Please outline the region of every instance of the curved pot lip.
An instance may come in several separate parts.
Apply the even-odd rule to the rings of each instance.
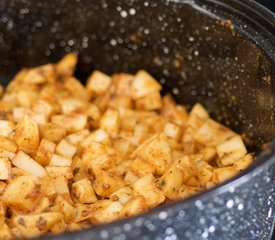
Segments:
[[[256,164],[254,164],[240,174],[233,178],[211,189],[186,199],[164,205],[159,206],[144,213],[140,214],[136,216],[125,218],[127,219],[118,220],[105,224],[73,232],[66,232],[56,236],[45,236],[40,239],[65,239],[74,237],[78,237],[88,234],[92,232],[99,232],[103,230],[107,230],[116,227],[121,226],[128,223],[132,223],[139,219],[148,219],[152,216],[156,216],[158,214],[162,212],[167,212],[170,208],[174,208],[179,209],[179,207],[187,206],[195,203],[198,201],[202,202],[207,199],[220,194],[226,192],[230,191],[230,189],[234,189],[239,186],[248,181],[254,176],[260,172],[268,169],[271,165],[275,164],[275,135],[268,147],[263,150],[256,158]],[[255,1],[247,0],[229,0],[229,2],[241,4],[255,12],[264,20],[269,22],[273,27],[275,32],[275,14],[265,7],[259,3]],[[206,1],[218,4],[220,4],[220,0],[206,0]],[[185,1],[183,0],[177,0],[180,3]],[[222,3],[223,5],[226,3]],[[169,0],[174,1],[176,0]]]

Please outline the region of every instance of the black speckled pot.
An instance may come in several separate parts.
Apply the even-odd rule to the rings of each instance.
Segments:
[[[252,167],[231,181],[207,192],[186,200],[160,207],[140,216],[73,233],[67,233],[50,239],[149,239],[220,239],[224,240],[241,239],[270,239],[274,224],[275,208],[275,141],[261,153],[260,146],[271,141],[275,134],[275,16],[251,0],[212,0],[174,1],[152,0],[148,1],[134,0],[66,0],[53,1],[39,0],[0,0],[0,56],[1,82],[7,83],[18,69],[24,66],[32,66],[59,59],[65,52],[74,51],[79,52],[80,62],[77,75],[83,79],[95,68],[100,69],[109,73],[123,71],[134,72],[141,68],[148,70],[164,85],[164,91],[172,91],[179,102],[190,106],[197,101],[201,102],[210,110],[213,117],[239,132],[246,134],[249,146],[259,154]],[[234,30],[224,24],[226,19],[231,19],[234,25]]]

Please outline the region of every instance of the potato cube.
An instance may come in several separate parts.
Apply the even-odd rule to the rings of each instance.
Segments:
[[[87,204],[77,203],[75,204],[76,212],[76,218],[75,216],[74,222],[76,222],[77,223],[85,220],[88,219],[94,215],[93,211],[95,204]]]
[[[28,153],[31,153],[37,149],[39,145],[39,131],[37,123],[32,120],[31,118],[26,115],[25,115],[23,119],[19,122],[17,127],[15,131],[15,140],[19,147],[23,150]]]
[[[139,195],[143,196],[146,202],[146,205],[150,208],[151,208],[155,207],[165,201],[165,196],[157,187],[154,181],[156,180],[152,174],[149,174],[145,176],[136,181],[133,185],[133,191],[135,195]]]
[[[0,158],[0,180],[8,180],[11,176],[11,164],[10,160],[9,160],[6,158]]]
[[[12,160],[12,164],[17,167],[29,173],[34,176],[41,177],[46,176],[47,174],[46,170],[39,164],[28,155],[25,153],[21,151],[20,150]]]
[[[86,104],[81,100],[77,98],[70,97],[68,98],[64,98],[59,100],[59,101],[62,111],[63,114],[73,114],[73,113],[82,111],[84,108]]]
[[[120,216],[124,217],[128,217],[132,216],[137,215],[144,212],[148,210],[148,206],[147,206],[145,198],[142,196],[136,196],[124,205]]]
[[[10,229],[6,223],[1,223],[0,226],[0,239],[6,240],[10,239],[14,238],[13,237],[12,233]]]
[[[233,165],[237,170],[242,171],[249,167],[252,164],[253,160],[253,154],[248,154],[243,157],[235,161],[234,161]]]
[[[98,95],[103,94],[109,87],[111,83],[112,79],[107,75],[99,71],[95,71],[88,77],[86,88],[93,93],[97,94]]]
[[[68,183],[68,178],[67,180],[65,176],[58,176],[51,181],[53,181],[54,189],[56,193],[61,195],[65,197],[67,198],[65,199],[70,199],[70,193]]]
[[[176,191],[183,183],[185,179],[185,173],[180,170],[176,165],[174,165],[168,169],[167,170],[162,176],[159,180],[159,183],[160,187],[167,198],[172,199],[173,199],[173,196],[176,195]]]
[[[242,138],[238,135],[217,146],[217,153],[219,158],[218,160],[218,164],[221,166],[227,166],[231,165],[237,160],[243,157],[247,154],[247,150],[243,142]]]
[[[26,75],[22,78],[22,82],[24,83],[31,84],[39,84],[47,82],[54,82],[55,80],[55,70],[53,64],[47,64],[45,65],[44,65],[30,69],[27,71]]]
[[[90,97],[86,89],[80,81],[74,77],[68,77],[64,83],[65,88],[75,97],[84,101],[90,100],[89,99]]]
[[[239,172],[235,167],[229,166],[230,167],[225,167],[217,168],[213,170],[213,175],[212,180],[215,184],[219,184],[224,182],[238,174]]]
[[[104,130],[112,137],[116,137],[119,131],[120,126],[119,123],[120,122],[119,117],[119,113],[117,110],[111,109],[109,108],[104,114],[101,118],[100,121],[100,128]]]
[[[17,151],[17,145],[15,141],[7,137],[3,136],[0,135],[0,149],[1,149],[14,153]]]
[[[97,200],[97,198],[94,191],[91,183],[90,180],[86,179],[82,179],[82,180],[77,181],[72,184],[72,194],[76,202],[85,203],[95,203]]]
[[[62,167],[52,166],[48,166],[45,168],[47,172],[51,178],[55,178],[60,176],[64,176],[65,178],[69,180],[73,178],[73,173],[71,168],[69,167]]]
[[[218,145],[235,136],[237,135],[234,132],[215,121],[211,119],[209,119],[205,121],[205,122],[196,133],[195,132],[194,138],[197,142],[206,146],[212,147],[216,147]]]
[[[56,153],[64,157],[69,158],[73,158],[74,154],[76,153],[77,149],[74,145],[71,144],[67,141],[63,139],[59,143],[56,147]]]
[[[44,166],[44,167],[48,165],[53,155],[55,150],[56,144],[46,139],[42,139],[38,148],[38,149],[36,153],[35,159],[40,165]]]
[[[0,135],[3,136],[7,137],[13,132],[15,128],[15,124],[13,122],[6,120],[0,120]]]
[[[93,183],[93,187],[97,195],[107,198],[108,197],[113,193],[124,186],[125,184],[123,180],[117,175],[113,173],[110,173],[106,171],[100,170],[97,169],[94,173],[95,177],[95,181]]]
[[[32,175],[27,172],[23,170],[16,167],[12,167],[11,170],[11,179],[14,179],[20,176],[29,176]]]
[[[137,157],[132,163],[130,166],[130,170],[135,173],[139,176],[144,176],[150,173],[154,174],[155,172],[155,167],[153,165],[139,157]]]
[[[101,200],[96,203],[95,204],[93,208],[93,214],[89,219],[92,223],[101,224],[110,222],[118,218],[123,207],[123,206],[120,202],[116,201],[106,200]]]
[[[197,187],[195,187],[184,185],[182,185],[178,190],[178,194],[177,198],[173,199],[175,200],[180,199],[185,199],[197,194],[203,190]]]
[[[8,206],[10,207],[14,207],[18,209],[27,210],[32,210],[36,207],[35,203],[39,201],[40,198],[42,193],[41,190],[41,180],[38,178],[34,176],[20,176],[14,179],[8,184],[2,197],[2,201]]]
[[[196,164],[197,166],[197,175],[200,182],[202,186],[205,186],[206,183],[212,180],[213,172],[214,168],[206,162],[202,161],[201,161]]]
[[[110,199],[113,201],[118,201],[122,204],[124,205],[128,203],[133,197],[133,193],[132,189],[128,186],[124,186],[126,187],[121,188],[115,192],[110,196]]]
[[[134,98],[135,100],[148,95],[153,92],[158,92],[161,90],[161,86],[150,74],[143,70],[141,70],[137,72],[137,73],[134,77],[131,88],[133,100]]]
[[[145,160],[154,166],[156,170],[156,173],[160,175],[163,174],[171,162],[171,150],[164,134],[156,134],[150,139],[146,141],[136,149],[136,151],[131,155],[135,155]]]
[[[75,114],[57,115],[52,116],[51,119],[52,123],[56,124],[64,128],[69,132],[71,133],[83,130],[86,127],[87,123],[87,116],[83,114],[79,114],[75,113]]]
[[[68,53],[55,65],[56,67],[56,71],[58,75],[58,77],[66,78],[72,76],[73,73],[77,63],[77,55],[74,53]]]
[[[14,122],[18,123],[22,118],[23,120],[24,115],[28,114],[29,112],[27,108],[23,107],[14,107],[12,110],[12,114]]]
[[[204,161],[209,162],[215,159],[215,158],[217,154],[216,149],[212,147],[206,147],[202,148],[199,152],[199,154],[203,155],[203,157]]]
[[[84,129],[84,130],[77,132],[71,134],[66,137],[66,139],[69,143],[74,145],[77,146],[80,142],[84,140],[85,137],[89,135],[90,131],[88,129]]]
[[[75,219],[76,215],[76,209],[73,205],[68,199],[61,195],[58,195],[55,199],[54,204],[58,206],[60,212],[61,211],[63,213],[66,223],[70,223],[71,222]]]
[[[68,158],[55,154],[54,153],[50,161],[49,166],[64,167],[70,167],[72,163],[72,159],[70,158]]]
[[[116,96],[115,98],[111,98],[109,102],[108,107],[115,109],[117,109],[121,107],[132,109],[133,107],[133,99],[132,101],[131,97],[123,96]]]
[[[81,145],[83,148],[87,148],[93,142],[98,142],[108,146],[112,145],[111,144],[111,140],[107,132],[102,129],[98,129],[94,131],[86,137],[84,139],[81,143]]]
[[[47,119],[53,114],[56,112],[56,108],[60,107],[59,106],[55,106],[58,104],[54,102],[54,103],[49,100],[45,99],[40,99],[33,105],[32,110],[32,112],[35,114],[41,114],[45,115]]]
[[[41,138],[44,138],[52,142],[56,143],[60,141],[65,138],[66,134],[66,129],[61,126],[58,125],[53,123],[47,123],[39,126],[39,130]]]
[[[152,92],[145,96],[136,100],[135,103],[136,109],[141,110],[151,111],[152,110],[157,110],[161,109],[162,105],[162,101],[161,96],[159,92]]]
[[[125,183],[131,185],[139,179],[139,178],[136,174],[131,171],[127,171],[124,178]]]
[[[62,214],[58,212],[48,212],[46,213],[37,214],[23,215],[19,215],[15,216],[12,220],[12,224],[19,230],[22,236],[22,237],[27,238],[37,237],[49,231],[54,225],[55,224],[62,220],[63,218]]]
[[[171,123],[167,123],[164,128],[164,134],[168,137],[173,138],[177,140],[179,140],[181,136],[181,128],[175,124]]]

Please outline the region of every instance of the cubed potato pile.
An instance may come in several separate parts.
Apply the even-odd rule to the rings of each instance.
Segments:
[[[253,155],[248,153],[241,136],[212,119],[202,105],[198,103],[189,112],[182,106],[175,103],[171,95],[160,96],[161,86],[147,71],[141,70],[134,75],[122,73],[109,76],[99,71],[94,71],[89,77],[85,86],[73,76],[78,57],[71,52],[56,64],[48,64],[30,69],[22,69],[9,84],[5,91],[1,91],[0,112],[0,239],[23,238],[37,237],[44,234],[56,234],[66,231],[72,231],[138,214],[165,202],[186,198],[206,190],[231,178],[249,166],[253,160]]]

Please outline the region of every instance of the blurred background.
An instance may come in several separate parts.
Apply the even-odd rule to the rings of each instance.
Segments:
[[[274,12],[275,12],[275,0],[257,0],[258,2],[264,5],[268,8]]]

